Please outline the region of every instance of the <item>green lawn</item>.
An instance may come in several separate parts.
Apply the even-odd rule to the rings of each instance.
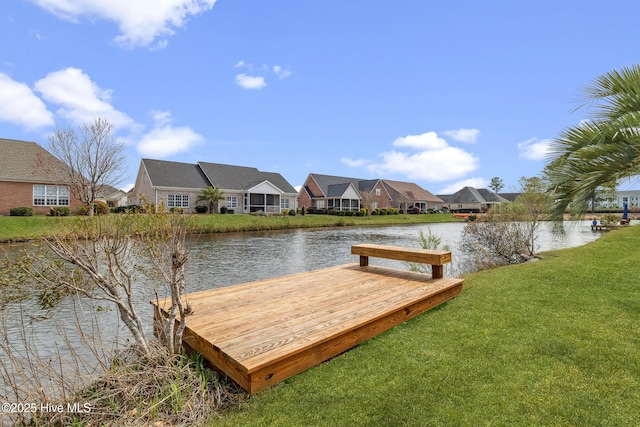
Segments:
[[[203,215],[192,215],[196,229],[204,233],[252,231],[339,226],[364,226],[410,224],[461,221],[448,214],[394,215],[363,217],[349,217],[329,215],[281,216],[264,217],[249,215]],[[65,233],[70,221],[81,220],[87,217],[64,217],[58,218],[42,216],[22,217],[0,216],[0,242],[27,240],[55,233]]]
[[[425,426],[640,426],[640,270],[637,265],[640,242],[640,227],[630,227],[608,233],[596,242],[577,248],[545,253],[542,261],[468,274],[461,296],[399,326],[330,361],[295,376],[281,384],[252,397],[243,406],[210,424],[229,426]]]
[[[72,220],[73,222],[74,217],[59,217],[37,216],[26,217],[18,216],[0,216],[0,242],[28,240],[57,233],[64,233]]]

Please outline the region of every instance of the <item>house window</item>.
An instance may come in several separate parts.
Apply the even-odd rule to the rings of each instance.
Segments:
[[[37,185],[33,185],[33,206],[69,206],[69,202],[70,196],[69,187],[65,186]]]
[[[234,209],[238,208],[238,197],[236,196],[226,196],[226,207],[229,209]]]
[[[325,207],[325,203],[324,200],[320,200],[316,201],[316,207],[320,209],[323,209]]]
[[[289,209],[290,207],[290,200],[287,198],[281,198],[281,209]]]
[[[175,207],[188,208],[189,206],[189,199],[188,195],[174,194],[169,194],[167,197],[167,206],[170,208]]]
[[[381,189],[377,188],[375,190],[375,195],[378,197],[382,196],[381,195]]]

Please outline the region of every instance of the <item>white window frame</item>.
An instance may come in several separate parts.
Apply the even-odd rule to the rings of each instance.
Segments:
[[[189,196],[186,194],[167,194],[167,207],[172,208],[172,207],[181,208],[189,208]]]
[[[281,209],[289,209],[290,207],[290,200],[287,198],[281,197],[281,201],[280,199],[281,205]]]
[[[70,191],[68,186],[45,185],[37,184],[33,184],[33,196],[32,200],[33,206],[70,206]]]
[[[233,195],[235,196],[226,196],[226,205],[225,203],[226,208],[230,209],[234,209],[238,208],[238,196],[237,196]]]

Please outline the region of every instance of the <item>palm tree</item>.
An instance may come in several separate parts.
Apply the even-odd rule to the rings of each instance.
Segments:
[[[218,201],[226,199],[224,195],[218,187],[209,186],[201,190],[200,194],[197,199],[197,201],[207,201],[209,204],[209,213],[217,213],[218,209]]]
[[[559,225],[566,210],[576,215],[583,215],[587,210],[587,204],[592,198],[598,188],[616,186],[621,179],[640,175],[640,65],[633,65],[606,73],[596,78],[583,92],[584,102],[578,109],[587,109],[589,113],[588,118],[580,123],[565,130],[551,143],[551,158],[545,170],[553,202],[550,217]]]

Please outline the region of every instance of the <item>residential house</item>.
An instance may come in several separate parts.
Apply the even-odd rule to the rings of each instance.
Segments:
[[[73,213],[77,213],[82,203],[73,196],[70,186],[64,183],[66,165],[46,150],[36,143],[32,142],[0,138],[0,199],[0,215],[8,215],[11,208],[24,206],[33,208],[35,214],[49,214],[51,206],[69,207]]]
[[[116,188],[108,185],[104,185],[98,190],[95,201],[101,201],[107,204],[108,208],[114,208],[126,205],[127,201],[127,193],[122,190]]]
[[[197,204],[207,205],[207,202],[197,202],[201,190],[209,186],[219,188],[225,199],[220,203],[228,212],[245,213],[261,211],[267,213],[277,213],[284,209],[295,209],[297,192],[279,173],[263,172],[255,168],[204,162],[194,164],[150,159],[142,159],[137,176],[134,190],[127,195],[129,204],[141,204],[146,201],[157,206],[163,205],[167,208],[181,208],[186,212],[192,212]]]
[[[392,200],[392,206],[402,210],[406,209],[419,208],[421,213],[430,210],[437,211],[441,209],[444,202],[438,197],[414,183],[388,180],[384,179],[382,182],[386,189]]]
[[[640,190],[620,190],[615,192],[615,196],[605,200],[596,200],[596,208],[600,207],[611,208],[617,208],[622,209],[626,203],[628,208],[636,207],[640,207]],[[591,201],[589,201],[589,206],[591,209]]]
[[[373,208],[396,208],[400,209],[418,207],[423,211],[430,209],[439,209],[442,201],[431,193],[412,183],[379,179],[362,179],[318,174],[312,173],[307,178],[300,191],[298,201],[299,206],[309,208],[343,210],[358,210],[362,207],[369,206]]]
[[[487,189],[476,189],[472,187],[465,187],[455,193],[450,195],[438,195],[444,202],[443,206],[453,212],[464,213],[480,213],[488,211],[493,205],[510,202],[508,200]]]

